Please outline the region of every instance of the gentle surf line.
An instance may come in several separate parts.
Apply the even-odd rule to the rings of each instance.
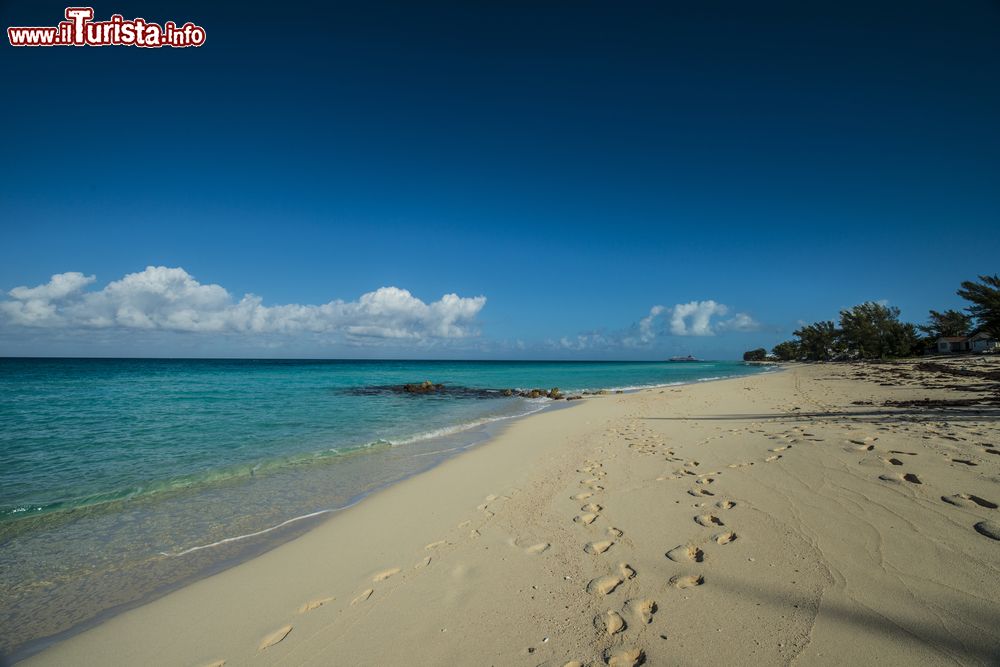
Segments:
[[[242,535],[226,538],[209,544],[196,546],[173,554],[165,552],[160,552],[161,555],[172,558],[186,555],[198,551],[216,547],[221,545],[259,536],[273,531],[295,522],[329,513],[333,513],[348,509],[360,503],[362,499],[358,499],[351,503],[342,507],[321,510],[292,518],[275,525],[259,531]]]
[[[178,557],[202,550],[240,541],[269,533],[288,525],[299,521],[330,513],[334,513],[351,508],[362,501],[363,497],[339,508],[332,508],[320,510],[291,518],[270,527],[250,533],[226,538],[207,544],[195,546],[179,552],[174,553],[160,552],[162,556],[170,558]],[[546,403],[535,410],[520,414],[482,420],[464,425],[449,433],[426,434],[421,437],[398,442],[387,441],[393,446],[446,435],[451,435],[477,427],[485,426],[500,421],[525,417],[539,412],[550,406]],[[414,455],[414,457],[460,451],[473,447],[475,442],[448,449]],[[440,429],[440,431],[447,431],[451,429]]]

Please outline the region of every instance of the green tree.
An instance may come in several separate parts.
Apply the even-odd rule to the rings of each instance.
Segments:
[[[872,302],[867,302],[840,312],[841,341],[848,351],[855,353],[862,358],[881,358],[910,356],[919,350],[919,338],[916,327],[912,324],[899,322],[900,309]]]
[[[821,361],[830,360],[839,350],[839,339],[840,333],[832,321],[823,321],[804,326],[792,333],[799,338],[798,346],[801,356],[808,360]]]
[[[772,352],[780,361],[790,361],[798,359],[800,355],[799,344],[794,341],[785,341],[775,346],[772,350]]]
[[[918,326],[918,329],[932,339],[948,336],[967,336],[971,330],[972,320],[971,316],[956,310],[948,310],[941,312],[930,310],[927,324]]]
[[[957,294],[971,303],[967,310],[977,321],[979,328],[995,338],[1000,338],[1000,276],[994,274],[993,276],[983,275],[978,276],[980,282],[966,281],[962,282]]]
[[[766,349],[762,348],[758,348],[753,350],[748,351],[743,354],[743,361],[763,361],[766,359],[767,353]]]

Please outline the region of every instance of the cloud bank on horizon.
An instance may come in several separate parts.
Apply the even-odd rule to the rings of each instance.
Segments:
[[[7,300],[0,300],[0,322],[15,328],[64,331],[112,330],[215,334],[270,334],[292,337],[303,334],[320,334],[326,342],[347,341],[354,345],[423,344],[480,337],[477,318],[487,302],[486,296],[462,297],[451,292],[428,304],[406,290],[391,286],[363,294],[355,301],[334,300],[320,305],[299,304],[265,305],[261,297],[248,293],[238,300],[219,284],[202,284],[181,267],[148,266],[145,270],[129,274],[98,289],[92,289],[97,277],[77,272],[56,274],[46,283],[32,287],[20,286],[9,290]],[[711,300],[679,303],[671,307],[656,305],[632,327],[612,333],[590,333],[548,341],[545,347],[567,350],[624,349],[649,348],[665,336],[702,337],[730,331],[756,331],[760,326],[748,313],[732,312],[727,305]]]
[[[77,272],[54,274],[48,283],[34,287],[18,287],[9,291],[10,300],[0,302],[0,311],[10,324],[38,328],[163,330],[172,332],[297,334],[302,333],[339,334],[354,338],[423,340],[429,338],[461,338],[478,335],[474,320],[487,301],[484,295],[470,298],[448,293],[433,303],[425,303],[406,290],[395,287],[383,287],[363,295],[356,301],[335,300],[321,305],[294,304],[266,306],[258,295],[246,294],[238,301],[221,285],[200,283],[183,269],[149,266],[144,271],[128,274],[98,290],[86,290],[97,278]]]
[[[738,312],[726,319],[719,319],[732,312],[728,306],[712,300],[678,303],[672,307],[654,305],[646,316],[630,329],[611,333],[595,332],[581,334],[574,337],[563,337],[556,341],[551,341],[549,346],[570,350],[625,348],[633,349],[649,347],[664,336],[693,337],[707,337],[726,332],[749,332],[761,330],[761,325],[747,313]]]

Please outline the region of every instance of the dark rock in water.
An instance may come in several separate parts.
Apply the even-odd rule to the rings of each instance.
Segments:
[[[581,395],[573,395],[572,396],[568,396],[565,400],[569,401],[582,400],[584,397]]]
[[[352,395],[364,396],[387,395],[398,394],[420,396],[443,396],[451,398],[493,399],[502,397],[547,398],[555,400],[561,400],[566,398],[557,387],[547,391],[539,388],[529,390],[481,388],[448,385],[440,383],[434,383],[428,380],[420,383],[410,383],[399,385],[379,385],[349,388],[343,391]]]
[[[408,393],[423,394],[439,392],[444,390],[444,385],[431,383],[430,381],[425,381],[419,384],[406,384],[402,386],[404,392]]]

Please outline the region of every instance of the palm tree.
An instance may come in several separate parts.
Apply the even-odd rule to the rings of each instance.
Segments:
[[[977,320],[979,328],[995,338],[1000,338],[1000,276],[994,274],[993,276],[983,275],[978,276],[980,282],[966,281],[962,282],[957,294],[971,303],[967,310]]]

